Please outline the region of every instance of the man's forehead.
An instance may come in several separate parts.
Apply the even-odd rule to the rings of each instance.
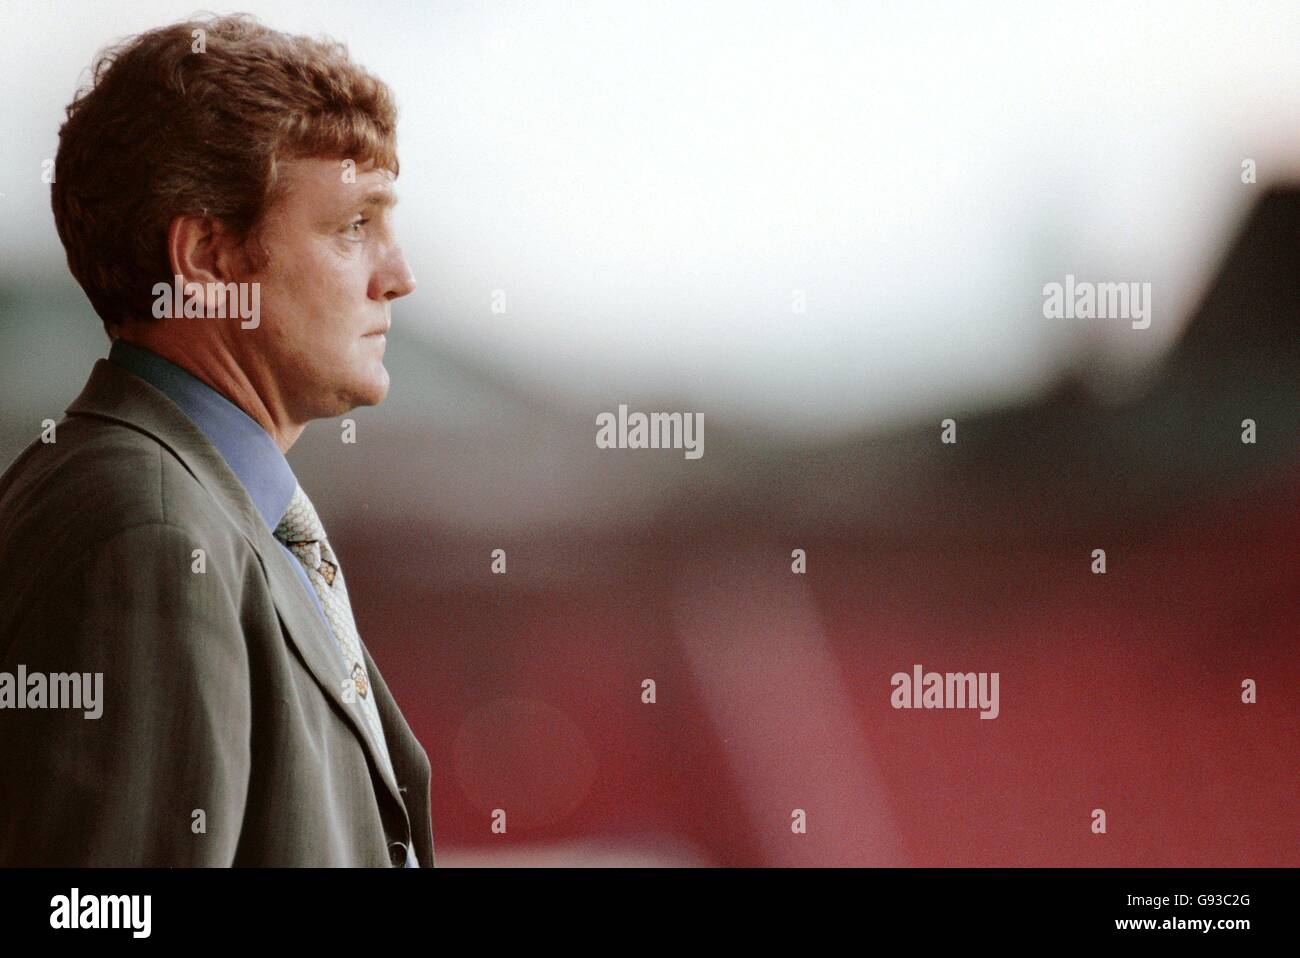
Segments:
[[[348,159],[305,158],[285,161],[280,170],[283,182],[290,192],[309,193],[322,200],[331,198],[342,204],[366,203],[371,205],[390,206],[398,201],[393,187],[397,176],[390,170],[376,167],[370,162],[358,163]]]

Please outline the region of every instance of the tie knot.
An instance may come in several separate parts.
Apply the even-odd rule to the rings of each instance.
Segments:
[[[286,544],[309,543],[322,542],[326,537],[315,508],[299,484],[295,489],[289,505],[274,532],[275,537]]]

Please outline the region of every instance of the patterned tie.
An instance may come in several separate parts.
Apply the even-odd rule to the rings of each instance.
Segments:
[[[319,599],[338,645],[342,662],[341,678],[351,678],[358,702],[379,746],[379,750],[391,772],[392,766],[361,651],[361,643],[354,621],[342,571],[326,537],[315,509],[305,492],[297,486],[287,510],[273,533],[301,562]]]

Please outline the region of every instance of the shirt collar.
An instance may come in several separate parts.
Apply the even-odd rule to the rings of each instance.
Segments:
[[[180,408],[211,441],[240,481],[272,533],[287,509],[298,482],[285,457],[269,434],[233,402],[185,370],[146,348],[118,339],[112,345],[108,359],[156,388]]]

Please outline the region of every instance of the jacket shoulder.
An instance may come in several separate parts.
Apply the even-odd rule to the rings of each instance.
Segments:
[[[74,414],[57,423],[53,442],[33,442],[0,478],[0,557],[38,567],[65,548],[108,539],[135,526],[170,525],[205,538],[229,538],[228,546],[238,548],[242,537],[214,498],[166,445],[147,433],[118,421]]]

